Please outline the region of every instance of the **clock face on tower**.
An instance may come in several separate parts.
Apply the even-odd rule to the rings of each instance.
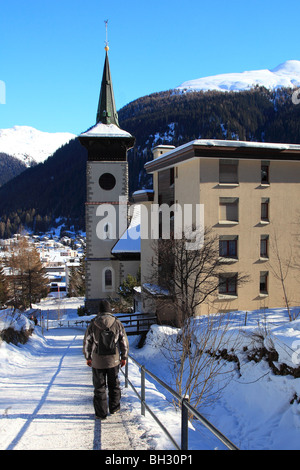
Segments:
[[[106,190],[111,190],[115,187],[116,183],[116,180],[113,174],[109,173],[104,173],[100,176],[99,181],[99,185],[101,189]]]

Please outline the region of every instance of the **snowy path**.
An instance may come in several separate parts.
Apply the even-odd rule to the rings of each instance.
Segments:
[[[33,355],[29,348],[24,347],[24,360],[16,362],[13,356],[8,374],[0,374],[0,450],[92,450],[137,449],[132,446],[138,442],[138,432],[134,428],[134,423],[127,411],[123,410],[119,415],[111,416],[104,423],[94,419],[94,413],[92,401],[93,392],[91,370],[86,366],[82,353],[83,332],[76,330],[53,330],[47,333],[47,347],[40,347]]]

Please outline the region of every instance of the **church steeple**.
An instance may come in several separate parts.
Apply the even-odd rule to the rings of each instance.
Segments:
[[[106,49],[106,55],[103,73],[100,94],[99,100],[96,121],[96,125],[100,122],[104,124],[116,124],[119,128],[118,115],[116,109],[114,97],[113,87],[111,77],[108,55],[109,48],[106,41],[105,51]]]
[[[112,82],[108,54],[108,42],[106,36],[105,48],[106,54],[101,85],[99,100],[96,118],[96,124],[91,127],[86,131],[79,135],[79,142],[88,149],[88,160],[93,161],[127,161],[127,151],[134,146],[135,138],[129,133],[121,129],[119,124],[118,115],[116,109]]]
[[[134,146],[135,138],[128,132],[120,128],[115,103],[108,57],[108,43],[106,38],[105,50],[106,54],[96,120],[94,125],[79,135],[79,141],[87,150],[86,183],[87,188],[85,208],[86,218],[86,287],[85,306],[90,313],[97,313],[100,299],[115,298],[119,297],[118,286],[122,283],[124,273],[136,274],[140,260],[120,261],[111,251],[126,228],[127,218],[128,192],[128,170],[127,151]],[[109,223],[105,215],[108,215]]]

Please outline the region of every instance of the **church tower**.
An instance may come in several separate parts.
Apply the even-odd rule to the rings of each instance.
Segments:
[[[86,259],[86,307],[90,313],[97,313],[100,299],[117,298],[117,291],[124,274],[122,263],[112,254],[112,250],[118,240],[127,228],[128,180],[128,173],[127,150],[133,147],[135,139],[132,135],[120,128],[115,103],[108,56],[108,46],[106,41],[106,53],[98,107],[96,120],[96,124],[85,132],[79,135],[79,141],[88,151],[88,157],[86,174],[87,178],[86,223],[86,242],[87,246]]]

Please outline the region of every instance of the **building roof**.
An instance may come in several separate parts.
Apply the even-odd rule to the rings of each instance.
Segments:
[[[202,157],[207,158],[227,158],[232,159],[236,158],[245,159],[255,159],[278,160],[286,161],[289,160],[300,160],[300,145],[296,144],[237,141],[224,140],[204,139],[198,139],[178,147],[164,154],[145,164],[145,169],[150,173],[179,164],[189,159]]]
[[[104,124],[114,124],[119,127],[118,116],[116,109],[114,95],[109,62],[108,56],[108,52],[106,49],[106,54],[101,86],[98,107],[96,119],[96,123],[100,122]]]
[[[140,204],[133,205],[133,214],[129,226],[125,232],[114,246],[110,252],[114,255],[137,254],[140,254],[141,250],[140,224],[141,223]]]
[[[99,122],[80,135],[80,137],[102,137],[109,138],[114,137],[119,138],[117,137],[126,138],[132,138],[131,134],[123,130],[119,127],[114,124],[104,124],[100,122]]]
[[[82,144],[87,146],[91,139],[97,138],[110,139],[108,140],[117,138],[120,139],[125,139],[127,148],[131,148],[134,144],[135,140],[131,134],[121,129],[119,125],[118,116],[116,109],[113,89],[108,56],[108,47],[105,47],[106,54],[101,85],[96,120],[96,124],[92,126],[84,132],[79,135],[79,139]]]

